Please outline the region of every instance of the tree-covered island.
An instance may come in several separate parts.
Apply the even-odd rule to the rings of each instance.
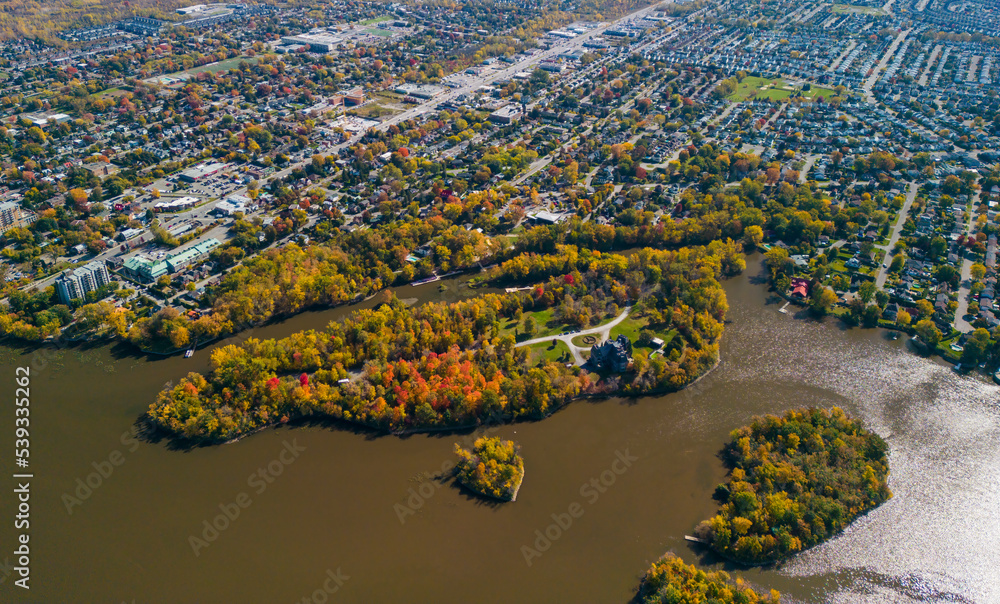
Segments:
[[[498,437],[484,437],[476,440],[471,451],[463,448],[456,443],[455,450],[459,460],[456,466],[456,474],[458,482],[475,493],[503,501],[515,501],[524,476],[524,462],[514,441],[503,440]]]
[[[779,604],[780,594],[774,590],[765,595],[761,595],[739,578],[732,580],[726,571],[705,572],[692,565],[688,565],[676,555],[668,553],[654,563],[647,572],[641,585],[638,601],[642,604],[751,604],[763,603]]]
[[[715,365],[727,304],[719,279],[744,267],[739,245],[729,242],[669,251],[643,249],[630,256],[584,251],[565,245],[555,255],[526,254],[517,267],[506,262],[486,274],[489,281],[524,282],[516,269],[526,265],[533,285],[512,293],[487,293],[457,302],[408,306],[389,294],[377,308],[360,310],[322,330],[301,331],[282,339],[250,339],[239,345],[227,345],[212,351],[209,374],[192,373],[160,394],[147,413],[151,425],[190,441],[221,442],[241,436],[268,425],[304,417],[329,418],[394,432],[464,427],[482,423],[544,417],[573,398],[621,393],[632,395],[681,389]],[[627,372],[611,375],[588,372],[577,365],[537,357],[528,346],[518,346],[520,317],[532,317],[558,333],[614,319],[629,304],[631,326],[665,335],[662,348],[637,354]]]
[[[768,415],[732,432],[730,441],[722,452],[730,472],[729,482],[718,486],[716,494],[724,503],[717,515],[699,525],[695,534],[711,542],[712,549],[725,557],[747,564],[764,564],[779,561],[835,536],[854,520],[888,500],[892,495],[888,487],[888,446],[882,438],[864,428],[860,420],[847,416],[843,410],[835,407],[831,409],[801,409],[788,411],[781,417]]]

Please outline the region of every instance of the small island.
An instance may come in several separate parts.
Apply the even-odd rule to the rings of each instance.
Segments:
[[[775,562],[830,539],[857,518],[883,503],[892,496],[887,484],[889,471],[887,455],[888,446],[882,438],[864,428],[859,420],[847,416],[843,410],[835,407],[831,409],[803,409],[787,411],[782,417],[768,415],[732,432],[730,441],[723,450],[723,457],[730,470],[730,482],[717,486],[716,494],[723,504],[717,515],[699,525],[695,533],[722,556],[745,564],[756,565]]]
[[[475,440],[472,451],[463,448],[456,443],[455,451],[460,459],[455,469],[459,483],[478,494],[503,501],[515,501],[524,476],[524,467],[523,460],[518,453],[519,448],[513,441],[501,439],[497,437],[485,437]]]
[[[762,603],[778,604],[781,596],[775,589],[762,596],[738,577],[734,582],[725,571],[705,572],[692,565],[685,564],[683,560],[669,552],[653,564],[646,574],[640,588],[639,601],[643,604],[663,604],[681,602],[701,603],[708,602],[723,604],[743,603],[747,604]]]

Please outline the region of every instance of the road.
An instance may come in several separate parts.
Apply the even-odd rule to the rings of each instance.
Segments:
[[[525,346],[542,343],[548,343],[554,340],[559,340],[565,343],[569,348],[574,358],[575,364],[582,365],[585,361],[581,353],[582,349],[586,351],[587,347],[579,347],[573,344],[573,338],[583,335],[599,335],[599,342],[609,339],[611,329],[623,321],[630,313],[631,307],[626,307],[616,318],[609,322],[596,327],[583,330],[570,334],[561,334],[545,337],[536,338],[518,343],[516,347]]]
[[[884,71],[889,62],[897,50],[911,30],[903,30],[892,43],[868,79],[863,86],[863,91],[867,101],[870,103],[875,103],[875,99],[871,91],[879,77]]]
[[[909,182],[906,198],[890,236],[888,244],[884,246],[874,246],[878,249],[886,250],[886,254],[881,265],[876,279],[876,284],[880,290],[883,288],[886,282],[888,274],[888,265],[891,259],[891,255],[895,245],[900,239],[902,228],[906,221],[911,205],[915,199],[918,188],[915,182]]]
[[[955,314],[955,328],[963,333],[972,331],[974,328],[965,318],[968,311],[969,301],[973,279],[971,274],[972,260],[963,256],[961,269],[960,284],[958,295],[958,307]],[[967,237],[971,236],[975,223],[975,214],[970,214],[970,218],[965,233]],[[980,191],[976,191],[972,201],[972,208],[978,207]]]
[[[813,154],[808,155],[804,165],[802,169],[799,173],[798,182],[801,183],[806,183],[807,181],[809,171],[811,170],[815,163],[819,155]]]

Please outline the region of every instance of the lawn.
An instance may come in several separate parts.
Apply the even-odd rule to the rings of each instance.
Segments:
[[[365,105],[348,111],[348,114],[370,119],[379,118],[385,116],[394,115],[397,111],[387,108],[376,103],[374,104]]]
[[[382,37],[389,37],[393,36],[395,32],[380,29],[368,28],[365,31],[365,33]]]
[[[803,90],[799,87],[790,85],[780,79],[771,79],[749,76],[739,83],[735,92],[726,98],[731,101],[741,102],[756,98],[778,100],[788,99],[793,93],[801,91],[804,98],[814,98],[819,95],[828,98],[836,95],[833,89],[812,85],[809,90]]]
[[[378,24],[379,23],[393,20],[393,17],[388,15],[384,15],[382,16],[366,20],[360,21],[360,24],[365,26]]]
[[[534,334],[528,335],[524,333],[523,325],[523,321],[519,324],[515,321],[511,320],[507,321],[501,331],[501,335],[514,334],[516,328],[518,332],[516,337],[517,341],[522,341],[536,338],[547,337],[563,333],[568,327],[554,319],[554,309],[551,308],[540,311],[528,312],[524,313],[524,317],[533,316],[536,322],[536,330]]]
[[[109,96],[116,97],[121,96],[125,94],[129,91],[118,88],[111,88],[98,93],[97,92],[97,96]]]
[[[634,318],[630,316],[611,329],[610,338],[614,339],[623,334],[632,341],[635,354],[642,354],[646,357],[656,349],[651,346],[639,346],[637,343],[640,331],[646,329],[652,330],[656,336],[664,340],[664,347],[667,347],[677,334],[676,330],[671,330],[668,332],[662,332],[649,326],[647,318]]]
[[[615,339],[621,334],[627,336],[634,344],[638,339],[639,335],[639,331],[647,326],[647,319],[636,319],[630,316],[611,329],[610,336],[611,339]]]
[[[240,63],[245,61],[253,63],[258,59],[241,56],[202,66],[193,68],[186,72],[194,74],[203,72],[207,72],[214,75],[221,72],[225,72],[238,67]]]
[[[572,362],[572,356],[568,347],[562,340],[557,340],[555,346],[547,342],[532,345],[528,347],[533,357],[555,362]]]

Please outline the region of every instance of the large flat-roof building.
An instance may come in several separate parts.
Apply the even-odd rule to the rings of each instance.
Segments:
[[[111,282],[110,275],[105,265],[99,261],[93,261],[83,266],[63,272],[55,282],[55,287],[60,300],[65,304],[70,304],[72,300],[82,298],[91,291],[95,291]]]
[[[187,182],[195,182],[207,176],[213,175],[226,168],[226,164],[218,162],[207,162],[207,163],[196,165],[181,172],[179,176],[183,180]]]
[[[301,34],[282,37],[281,42],[283,46],[296,45],[306,45],[312,52],[323,53],[329,53],[335,50],[336,47],[344,43],[346,39],[345,35],[327,32],[312,32]]]
[[[167,212],[178,211],[193,207],[200,201],[197,197],[187,196],[161,201],[156,203],[153,208],[155,212]]]
[[[8,201],[4,202],[0,202],[0,236],[11,229],[21,227],[26,227],[34,222],[37,217],[34,213],[21,207],[20,204],[14,201]]]
[[[123,264],[123,271],[135,279],[141,282],[151,282],[168,273],[168,267],[166,261],[159,261],[140,255],[129,257]]]
[[[175,273],[196,261],[207,257],[210,251],[222,244],[217,239],[212,238],[185,249],[171,256],[166,259],[167,268],[171,273]]]
[[[522,117],[521,105],[515,104],[509,104],[492,112],[488,118],[491,122],[503,124],[508,124]]]

